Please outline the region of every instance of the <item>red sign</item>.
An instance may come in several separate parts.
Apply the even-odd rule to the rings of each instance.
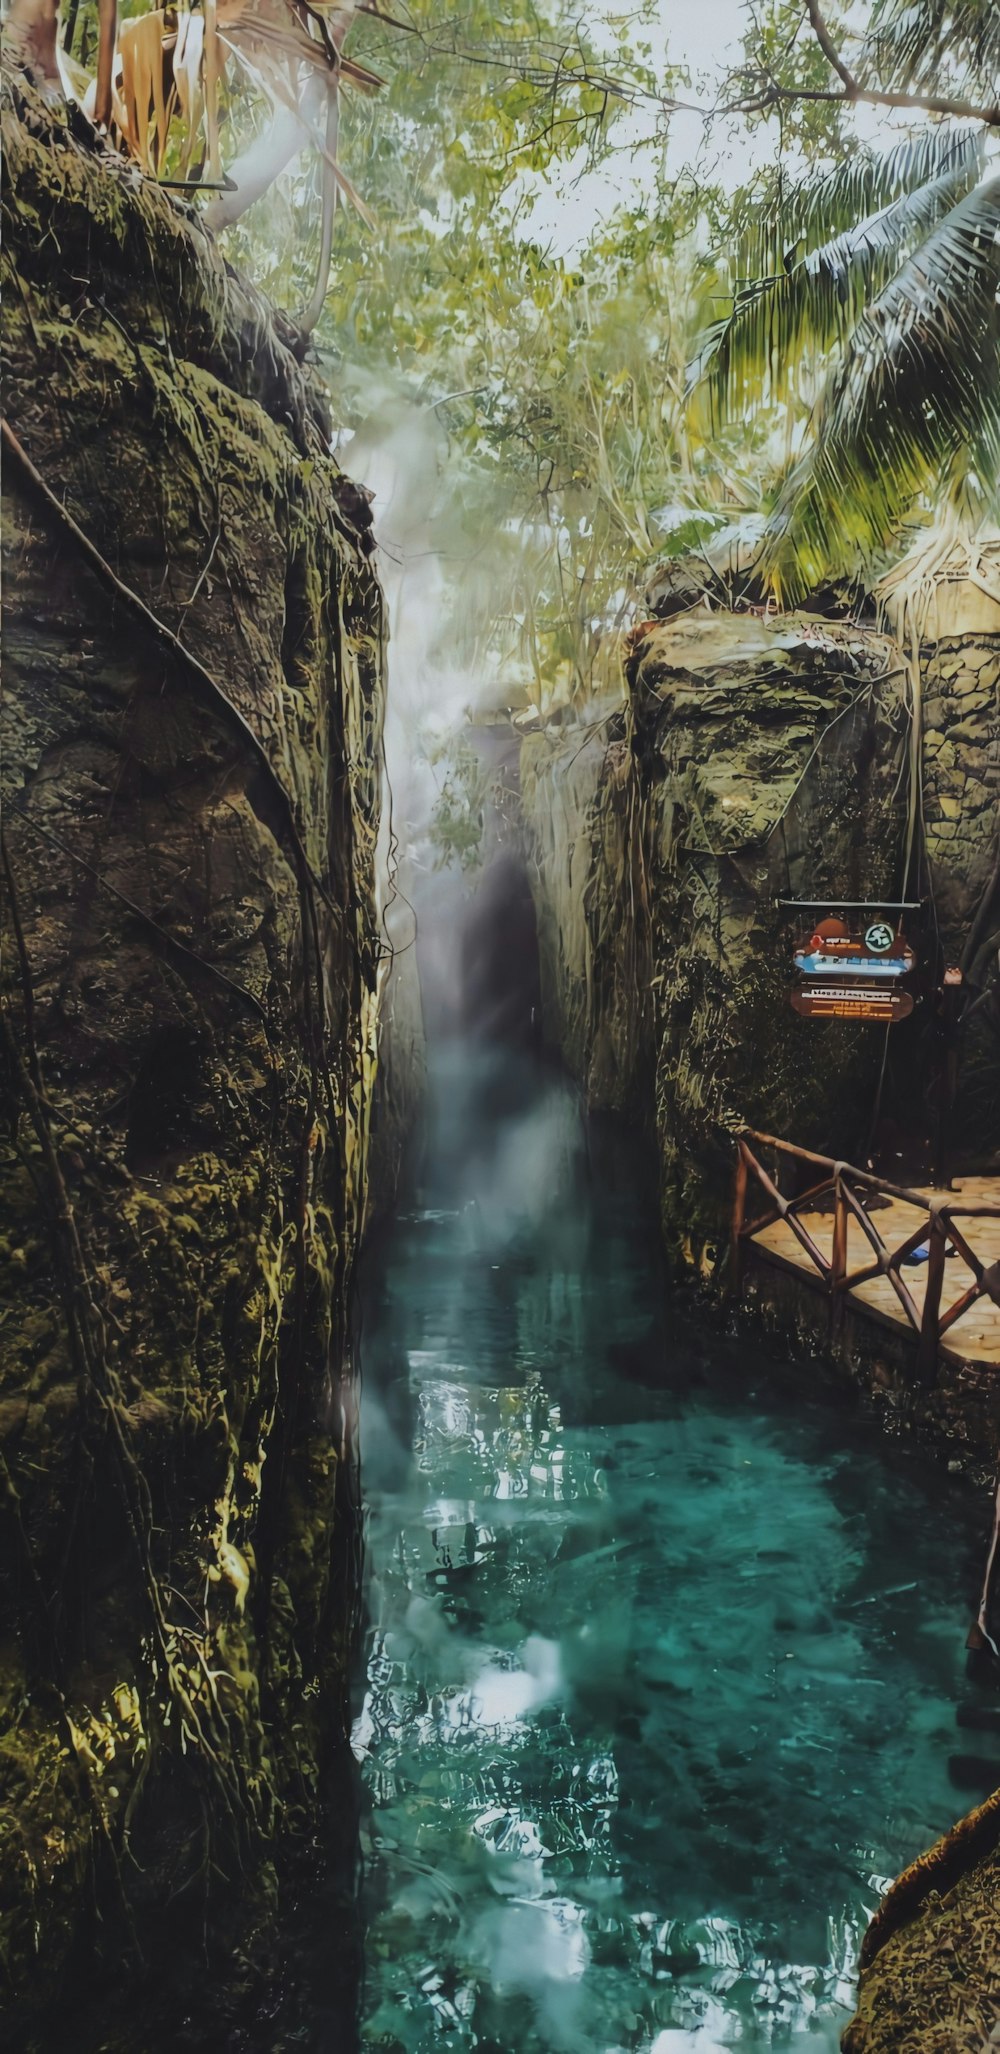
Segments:
[[[818,979],[805,982],[790,994],[792,1006],[804,1018],[841,1019],[890,1025],[908,1016],[913,1010],[914,1001],[911,993],[871,984],[853,983],[847,980],[833,984]]]
[[[820,920],[796,947],[793,960],[797,969],[805,975],[826,980],[847,976],[893,980],[908,975],[915,967],[916,958],[913,949],[895,921],[878,914],[850,924],[844,919],[830,915]]]

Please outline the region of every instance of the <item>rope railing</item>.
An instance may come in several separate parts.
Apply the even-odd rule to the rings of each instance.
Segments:
[[[983,1263],[957,1221],[1000,1217],[1000,1204],[913,1189],[748,1127],[738,1138],[731,1235],[732,1288],[740,1292],[746,1249],[764,1231],[781,1221],[802,1251],[807,1262],[779,1256],[828,1296],[834,1328],[840,1323],[848,1293],[877,1276],[887,1279],[918,1342],[917,1373],[921,1383],[933,1383],[942,1339],[977,1301],[985,1297],[1000,1308],[1000,1262]],[[913,1206],[920,1216],[912,1231],[893,1246],[888,1245],[863,1202],[866,1193]],[[807,1187],[787,1198],[759,1155],[770,1150],[811,1174]],[[922,1306],[918,1304],[900,1268],[922,1244],[927,1243],[926,1282]],[[954,1250],[971,1274],[971,1282],[943,1308],[946,1256]],[[833,1199],[833,1225],[829,1254],[821,1247],[802,1217]],[[849,1268],[849,1231],[852,1220],[869,1244],[870,1258]],[[764,1210],[748,1216],[751,1180],[767,1201]],[[762,1251],[773,1259],[775,1250]]]

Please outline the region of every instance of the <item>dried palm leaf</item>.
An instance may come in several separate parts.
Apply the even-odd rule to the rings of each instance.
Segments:
[[[178,15],[176,43],[173,54],[173,78],[176,91],[179,116],[186,133],[182,162],[184,178],[189,177],[196,143],[203,125],[205,110],[203,79],[204,37],[205,25],[204,16],[201,12],[185,11]]]
[[[121,96],[125,114],[125,137],[132,152],[145,169],[157,175],[161,167],[168,137],[169,117],[164,79],[165,65],[165,39],[173,39],[173,26],[163,11],[158,10],[122,22],[119,32],[119,53],[122,83]]]

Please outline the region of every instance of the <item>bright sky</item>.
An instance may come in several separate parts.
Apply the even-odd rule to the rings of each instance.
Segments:
[[[635,203],[652,183],[654,153],[648,141],[653,128],[653,109],[640,106],[618,123],[615,133],[617,149],[613,164],[542,180],[525,180],[535,193],[535,203],[525,225],[529,236],[569,259],[579,250],[598,223],[623,202]],[[658,0],[659,27],[650,32],[650,40],[661,45],[665,63],[686,67],[691,75],[690,98],[709,106],[717,99],[722,78],[738,54],[748,15],[747,0]],[[742,122],[720,120],[707,125],[697,113],[676,112],[671,116],[666,166],[675,175],[697,162],[706,176],[711,171],[724,183],[739,183],[776,148],[778,124],[758,125],[751,133]],[[874,108],[858,108],[852,116],[859,134],[868,140],[886,139],[903,125],[901,119]],[[597,44],[603,43],[602,26],[619,11],[602,0],[592,0],[580,12]]]

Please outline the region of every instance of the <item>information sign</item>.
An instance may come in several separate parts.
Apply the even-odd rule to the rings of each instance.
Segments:
[[[912,1014],[915,996],[902,986],[917,966],[917,953],[904,929],[904,920],[921,913],[919,902],[861,901],[801,901],[779,899],[776,903],[789,919],[794,919],[798,936],[793,945],[793,962],[800,980],[788,997],[799,1016],[810,1019],[839,1019],[890,1026]]]
[[[796,947],[793,958],[795,966],[803,975],[829,979],[862,975],[869,978],[893,980],[908,975],[915,967],[917,956],[901,931],[884,916],[849,925],[846,919],[830,915],[817,922],[808,936]]]
[[[845,1019],[876,1024],[890,1025],[908,1016],[913,1010],[914,1001],[911,992],[896,990],[888,985],[865,984],[846,980],[831,984],[819,979],[812,979],[793,990],[790,996],[793,1007],[802,1016],[808,1018]]]

